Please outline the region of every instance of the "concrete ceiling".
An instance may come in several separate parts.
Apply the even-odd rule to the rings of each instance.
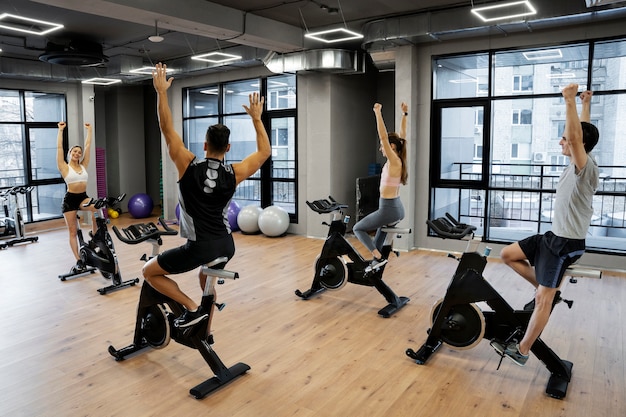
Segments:
[[[533,0],[539,14],[523,19],[484,24],[469,13],[472,3],[477,6],[498,3],[493,0],[298,0],[150,0],[0,0],[0,14],[5,13],[61,23],[64,27],[45,36],[30,35],[0,28],[0,80],[15,78],[49,81],[72,81],[93,77],[121,76],[125,82],[141,82],[146,76],[126,74],[128,69],[161,61],[181,71],[180,76],[208,73],[265,64],[270,56],[295,54],[314,49],[331,47],[376,54],[399,45],[429,42],[440,42],[465,36],[483,36],[495,33],[552,27],[565,24],[584,24],[591,20],[626,18],[626,1],[597,0],[601,5],[588,7],[585,0]],[[102,47],[105,62],[89,66],[52,64],[38,59],[53,44],[71,52],[83,41]],[[305,32],[335,27],[345,27],[365,34],[362,40],[345,43],[322,44],[305,38]],[[213,64],[190,60],[190,56],[215,51],[238,54],[243,59],[230,64]],[[164,38],[160,43],[149,42],[148,37],[157,33]]]

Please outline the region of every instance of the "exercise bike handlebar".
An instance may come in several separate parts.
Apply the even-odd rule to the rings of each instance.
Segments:
[[[14,186],[10,188],[6,189],[1,192],[0,193],[0,197],[5,197],[10,194],[11,195],[17,195],[18,193],[25,194],[29,193],[30,192],[34,189],[34,186],[27,186],[21,185],[23,186]]]
[[[440,217],[436,219],[425,221],[428,225],[439,237],[446,238],[456,239],[460,240],[467,236],[472,234],[476,230],[475,226],[470,225],[460,222],[447,212],[445,217]]]
[[[312,202],[306,201],[306,204],[314,211],[321,214],[327,213],[331,213],[337,210],[349,207],[347,205],[339,203],[330,195],[328,199],[324,199],[316,200]]]
[[[124,193],[116,198],[110,197],[104,197],[95,199],[91,198],[87,203],[83,204],[83,207],[87,207],[93,205],[96,209],[100,209],[106,207],[111,207],[116,204],[120,202],[125,198],[126,194]]]
[[[120,241],[129,244],[137,244],[151,239],[156,240],[165,235],[177,235],[177,231],[168,227],[164,220],[162,218],[158,218],[158,222],[163,229],[159,229],[154,223],[132,225],[123,229],[123,235],[115,225],[111,228]]]

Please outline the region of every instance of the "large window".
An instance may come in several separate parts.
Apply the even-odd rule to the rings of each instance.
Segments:
[[[21,185],[36,186],[30,195],[20,195],[17,203],[21,208],[26,222],[61,217],[61,204],[65,191],[65,185],[57,168],[56,156],[57,134],[57,122],[66,119],[66,100],[64,95],[18,90],[0,90],[0,189]],[[7,201],[0,202],[10,214],[14,209],[15,199],[11,198]],[[1,216],[5,214],[2,206]]]
[[[565,125],[565,104],[560,92],[569,83],[579,83],[579,92],[590,88],[594,93],[591,110],[591,120],[600,130],[600,141],[592,153],[600,167],[602,181],[593,202],[594,214],[587,240],[589,250],[601,252],[626,251],[626,149],[620,145],[624,124],[621,116],[626,108],[626,40],[583,42],[554,47],[496,51],[433,58],[433,117],[431,167],[431,217],[438,217],[447,211],[478,227],[478,231],[487,241],[510,242],[550,228],[553,215],[552,205],[560,173],[569,161],[563,154],[559,144]]]
[[[216,123],[226,124],[231,131],[231,149],[226,156],[226,162],[239,162],[256,149],[256,134],[252,123],[243,106],[248,104],[248,95],[257,92],[265,97],[265,107],[263,121],[272,145],[272,157],[257,173],[239,185],[233,199],[242,207],[249,205],[257,205],[263,207],[271,205],[279,205],[287,210],[293,221],[297,220],[297,195],[296,180],[297,176],[296,153],[296,75],[279,75],[261,79],[253,79],[191,88],[186,90],[184,96],[184,139],[189,148],[198,158],[204,158],[204,148],[205,134],[209,126]]]

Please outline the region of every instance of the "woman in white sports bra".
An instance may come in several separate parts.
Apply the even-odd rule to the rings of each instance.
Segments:
[[[76,266],[79,270],[85,268],[79,256],[77,234],[78,226],[77,211],[81,210],[94,212],[93,206],[87,207],[82,207],[82,203],[86,203],[90,200],[86,192],[87,188],[88,178],[87,168],[89,164],[90,156],[90,150],[92,135],[92,126],[88,122],[84,125],[87,131],[84,146],[84,150],[78,145],[71,147],[67,154],[67,163],[63,154],[63,132],[66,127],[66,122],[58,122],[57,150],[57,165],[60,172],[67,185],[67,191],[63,200],[62,210],[69,232],[69,243],[77,262]],[[96,224],[95,217],[92,221],[93,232],[95,233]]]
[[[401,103],[402,116],[400,133],[388,133],[382,115],[382,104],[376,103],[373,109],[376,116],[377,128],[380,141],[380,150],[387,160],[382,169],[380,184],[380,196],[378,209],[360,220],[353,228],[353,232],[357,238],[370,252],[373,258],[367,270],[373,270],[385,264],[387,260],[382,259],[380,251],[384,242],[386,234],[381,232],[380,228],[387,225],[395,224],[404,218],[404,209],[399,196],[400,185],[406,185],[408,174],[406,164],[406,119],[408,115],[408,107],[405,103]],[[369,231],[377,230],[374,240],[370,238]]]

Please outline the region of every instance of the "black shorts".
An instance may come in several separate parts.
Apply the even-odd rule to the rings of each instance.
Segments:
[[[167,250],[158,255],[157,260],[160,267],[171,274],[177,274],[191,271],[197,267],[208,263],[219,257],[226,257],[230,260],[234,255],[235,249],[233,237],[230,234],[221,238],[208,241],[192,241],[188,240],[185,244],[179,247]]]
[[[557,236],[549,230],[543,235],[539,234],[531,236],[520,241],[519,245],[529,261],[531,265],[535,267],[535,271],[537,282],[544,287],[555,288],[559,287],[563,276],[567,268],[581,257],[585,250],[585,239],[570,239]]]
[[[81,209],[80,205],[84,200],[89,198],[86,192],[80,193],[73,193],[67,192],[64,197],[62,204],[62,211],[63,213],[71,211],[76,211]]]

